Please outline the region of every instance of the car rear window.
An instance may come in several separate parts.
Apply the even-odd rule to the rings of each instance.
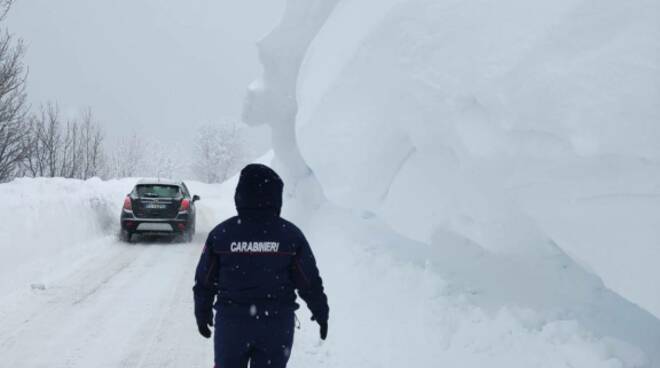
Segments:
[[[178,197],[180,190],[178,186],[168,185],[163,185],[149,184],[147,185],[138,185],[136,188],[137,195],[140,197],[161,198],[169,198]]]

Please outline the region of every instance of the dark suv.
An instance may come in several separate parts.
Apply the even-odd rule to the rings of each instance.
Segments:
[[[131,242],[133,235],[142,234],[167,235],[179,236],[186,242],[192,241],[195,231],[196,208],[195,203],[201,198],[196,195],[191,197],[190,193],[184,182],[159,179],[139,181],[125,199],[121,215],[121,239],[127,242]]]

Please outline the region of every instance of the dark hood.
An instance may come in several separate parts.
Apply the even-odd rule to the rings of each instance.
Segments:
[[[267,166],[260,164],[250,164],[244,168],[241,172],[235,195],[235,203],[239,215],[265,215],[267,214],[279,216],[282,207],[283,185],[283,181],[276,172]]]

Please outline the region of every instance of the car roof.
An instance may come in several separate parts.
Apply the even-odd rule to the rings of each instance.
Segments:
[[[141,179],[135,184],[138,185],[145,185],[152,184],[169,185],[180,186],[184,184],[182,183],[184,182],[175,180],[160,178],[144,178],[146,179]]]

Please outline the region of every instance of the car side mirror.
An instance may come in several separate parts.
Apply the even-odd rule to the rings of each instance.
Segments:
[[[199,195],[194,195],[192,199],[193,201],[194,202],[199,201],[201,199]]]

